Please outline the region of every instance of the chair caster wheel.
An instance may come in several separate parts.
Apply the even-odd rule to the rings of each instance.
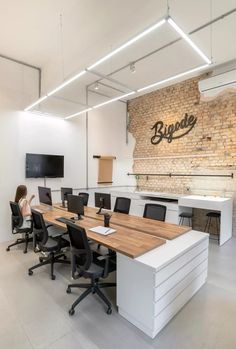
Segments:
[[[23,251],[24,254],[28,253],[27,252],[27,250]]]
[[[43,258],[41,257],[39,257],[39,262],[42,263],[43,262]]]
[[[69,295],[71,292],[71,288],[68,287],[66,291]]]
[[[53,274],[51,277],[51,280],[55,280],[56,278],[55,274],[54,276]]]
[[[7,246],[6,251],[10,251],[10,248],[8,247]]]
[[[69,311],[69,315],[72,316],[73,316],[75,312],[73,308],[72,307]]]
[[[33,275],[33,271],[31,270],[29,270],[28,273],[28,275],[31,275],[29,276]]]
[[[110,315],[112,314],[112,308],[108,308],[107,310],[107,314]]]

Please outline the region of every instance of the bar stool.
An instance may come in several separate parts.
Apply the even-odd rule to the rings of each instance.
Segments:
[[[179,214],[180,219],[179,221],[179,225],[183,225],[184,223],[184,219],[188,219],[189,226],[192,226],[192,223],[193,213],[189,212],[181,212],[183,213]]]
[[[218,212],[211,211],[206,214],[207,218],[207,222],[205,228],[205,232],[209,233],[210,235],[210,230],[212,222],[212,219],[215,218],[216,226],[216,230],[218,238],[218,242],[219,244],[220,236],[220,220],[221,214]]]

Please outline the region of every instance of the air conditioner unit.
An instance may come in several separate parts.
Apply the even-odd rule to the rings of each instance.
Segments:
[[[200,93],[204,95],[206,97],[212,97],[227,89],[235,89],[235,93],[236,91],[236,70],[232,70],[225,73],[220,74],[200,81],[199,82],[198,84]]]

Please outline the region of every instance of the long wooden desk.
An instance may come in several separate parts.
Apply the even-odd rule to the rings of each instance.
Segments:
[[[134,258],[146,253],[151,250],[164,244],[165,240],[154,236],[145,234],[139,231],[135,231],[126,227],[122,227],[111,223],[111,227],[115,229],[117,232],[106,236],[91,232],[89,229],[99,225],[102,225],[99,220],[93,218],[87,217],[83,217],[85,218],[74,223],[86,229],[87,235],[90,239],[111,249],[117,252],[119,252],[129,257]],[[43,213],[45,220],[50,223],[63,227],[65,227],[65,224],[58,221],[55,219],[60,217],[71,218],[72,213],[55,208],[46,207],[43,205],[33,207]]]
[[[111,227],[115,228],[117,232],[106,237],[92,232],[88,229],[101,224],[102,216],[86,217],[76,223],[85,228],[89,238],[110,248],[117,251],[117,267],[116,274],[117,286],[116,290],[117,296],[118,313],[153,339],[170,320],[192,297],[206,281],[208,264],[208,234],[192,230],[186,232],[186,228],[156,221],[150,223],[148,219],[133,216],[129,217],[115,212],[112,217]],[[55,218],[62,217],[70,218],[72,214],[61,208],[53,208],[49,210],[43,206],[36,207],[44,212],[44,217],[47,221],[60,226],[65,227],[63,223],[58,222]],[[148,233],[148,229],[155,233],[155,226],[157,234],[161,230],[162,234],[166,234],[168,229],[173,229],[173,235],[170,235],[170,240],[161,239]],[[86,208],[85,214],[94,216],[96,209]],[[118,219],[128,226],[115,225]],[[147,233],[141,232],[140,229],[145,229]],[[176,232],[180,234],[175,236]]]
[[[153,220],[132,215],[129,215],[115,212],[111,212],[112,216],[110,222],[113,224],[117,225],[145,233],[151,235],[162,238],[170,240],[174,239],[187,232],[191,230],[191,228],[186,226],[179,226],[174,224]],[[85,217],[89,217],[103,222],[103,215],[95,214],[99,209],[92,207],[84,207],[84,211]],[[54,207],[62,210],[67,212],[67,209],[61,206],[61,204],[55,204]]]

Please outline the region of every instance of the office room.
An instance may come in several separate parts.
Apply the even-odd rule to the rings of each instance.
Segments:
[[[0,192],[0,349],[107,349],[116,348],[157,349],[236,349],[235,323],[236,309],[236,210],[236,40],[236,0],[60,0],[56,1],[42,0],[0,0],[0,120],[1,140],[0,157],[1,169]]]

